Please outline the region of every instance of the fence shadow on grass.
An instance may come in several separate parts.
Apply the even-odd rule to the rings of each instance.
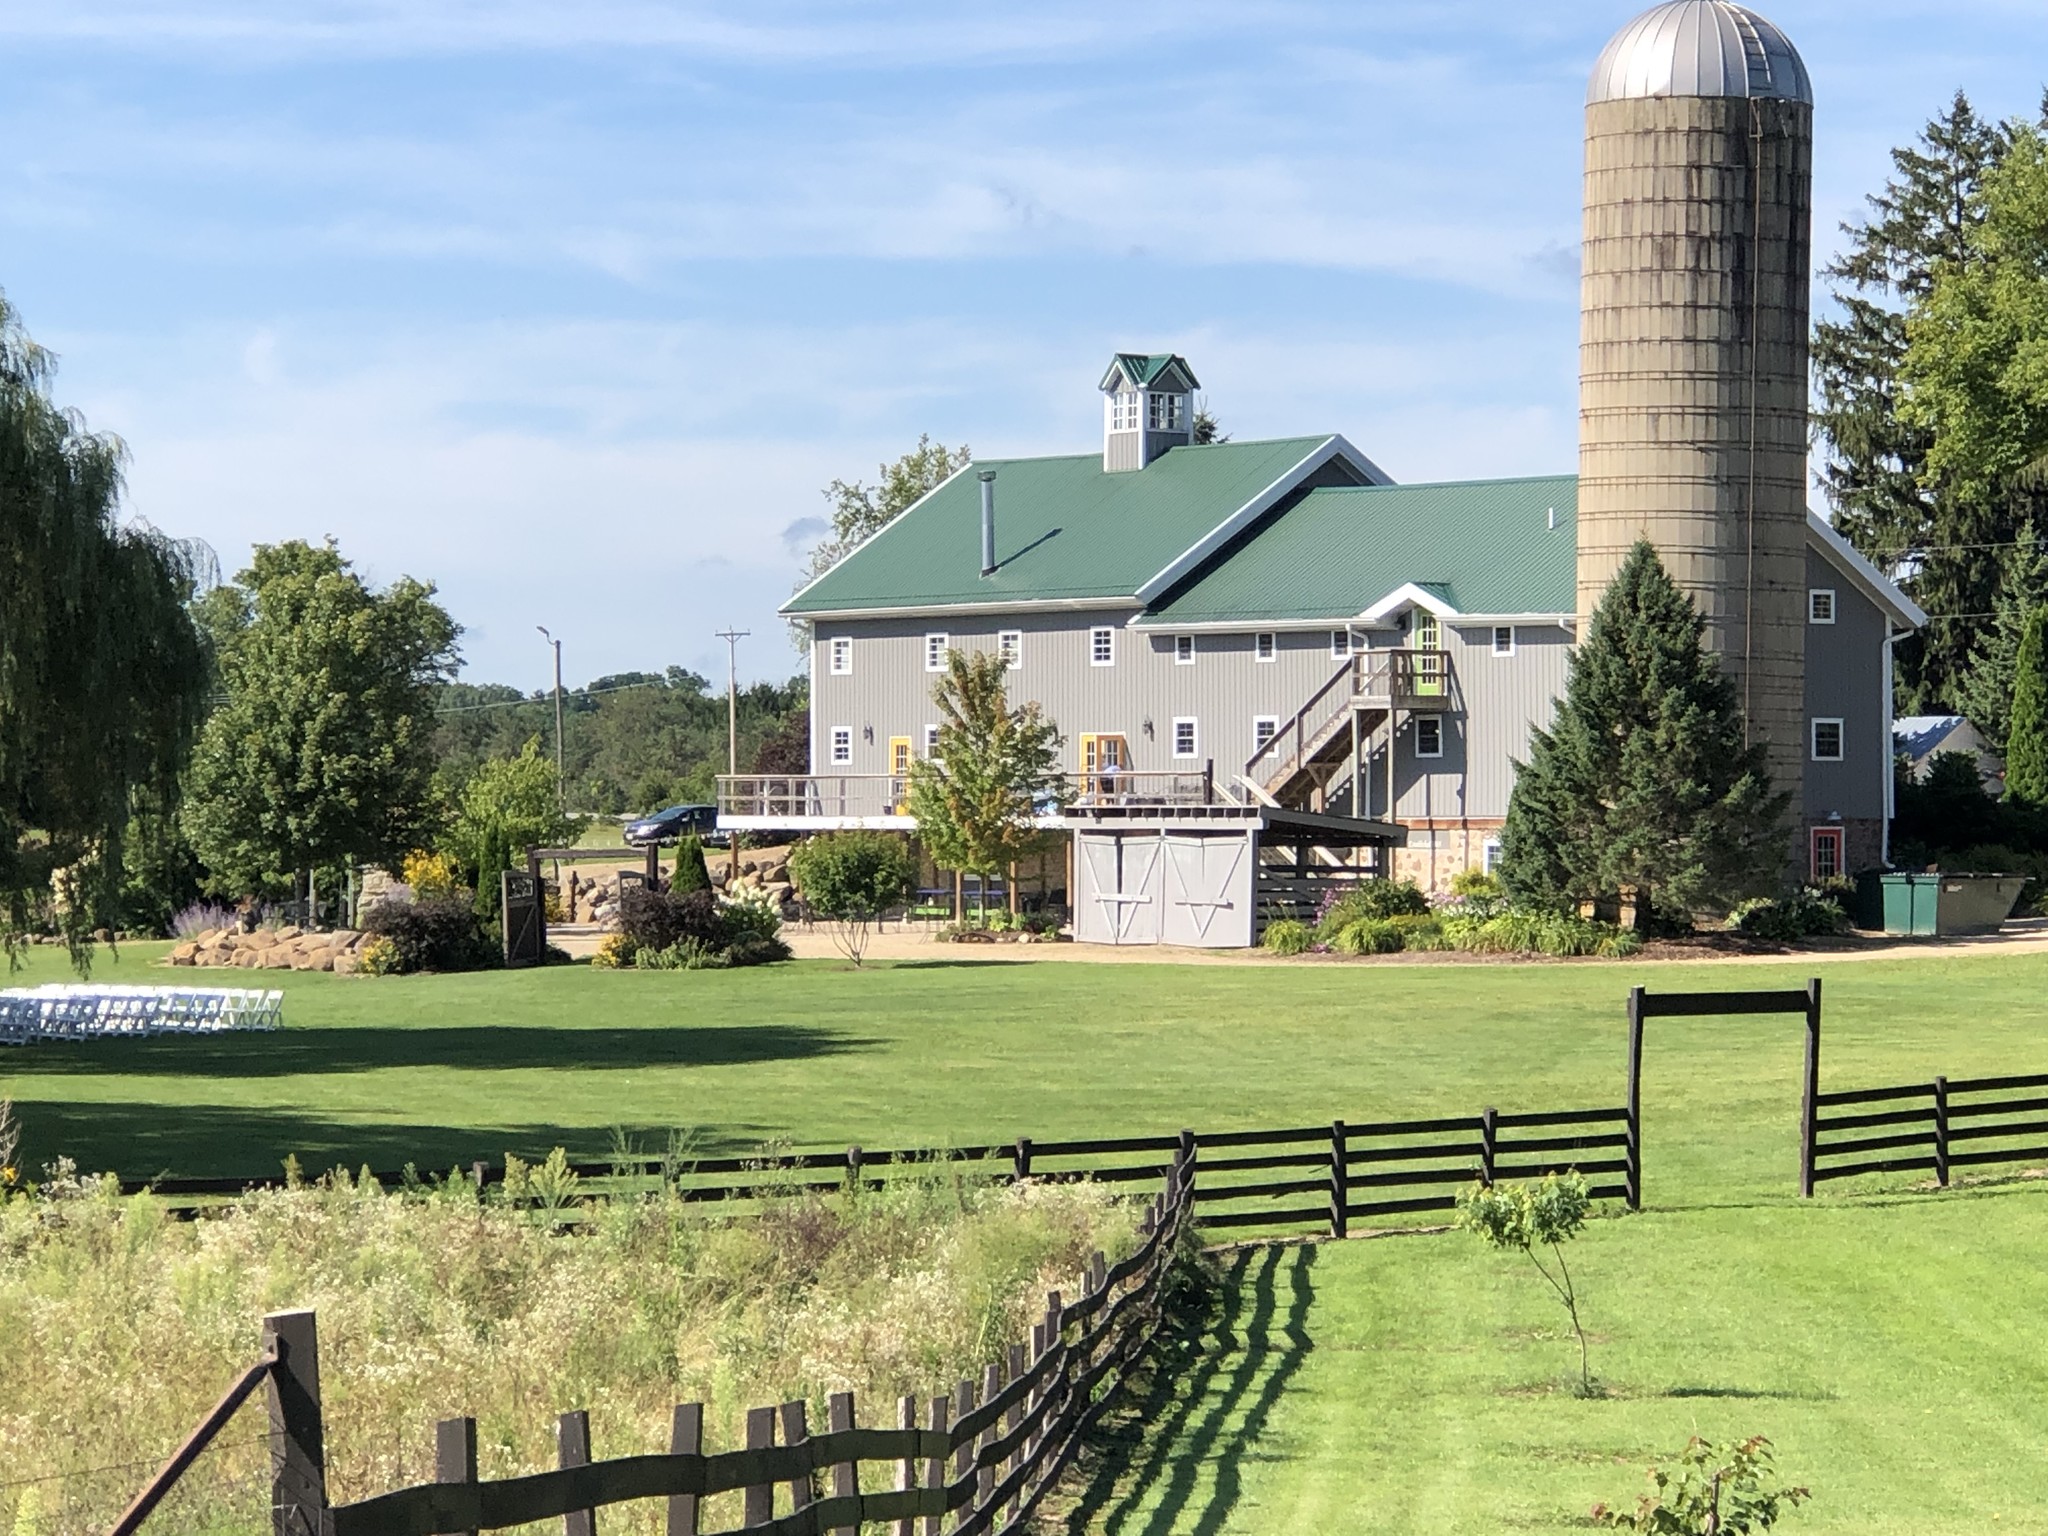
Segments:
[[[872,1047],[876,1042],[796,1024],[618,1027],[505,1026],[482,1020],[467,1025],[314,1027],[200,1036],[115,1038],[9,1047],[0,1062],[9,1077],[154,1076],[231,1079],[355,1073],[399,1068],[448,1068],[477,1071],[742,1066],[847,1053]]]
[[[1313,1243],[1240,1249],[1228,1258],[1214,1298],[1199,1298],[1174,1320],[1140,1388],[1095,1434],[1081,1491],[1064,1516],[1069,1536],[1098,1531],[1103,1536],[1162,1536],[1171,1531],[1210,1536],[1222,1530],[1241,1495],[1241,1467],[1254,1456],[1271,1414],[1313,1348],[1307,1325],[1315,1294],[1312,1273],[1318,1250]]]

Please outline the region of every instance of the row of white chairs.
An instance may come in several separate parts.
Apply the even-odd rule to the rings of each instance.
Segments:
[[[272,990],[52,983],[37,987],[0,990],[0,1044],[23,1044],[35,1041],[280,1029],[283,992]]]

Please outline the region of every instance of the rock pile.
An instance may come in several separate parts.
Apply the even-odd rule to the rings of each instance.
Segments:
[[[312,933],[293,926],[244,932],[231,928],[209,930],[174,947],[169,958],[170,965],[184,967],[226,967],[255,970],[291,970],[353,973],[359,966],[358,956],[365,935],[352,929]]]
[[[566,873],[560,892],[567,922],[615,929],[618,923],[619,869],[604,869],[588,874],[572,869]],[[758,859],[743,859],[736,888],[760,888],[779,904],[786,906],[795,898],[786,858],[771,855]],[[709,860],[709,872],[713,888],[723,893],[728,889],[729,870],[725,858]]]

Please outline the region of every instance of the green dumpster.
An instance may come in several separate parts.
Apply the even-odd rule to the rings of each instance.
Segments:
[[[1922,873],[1888,873],[1866,876],[1859,891],[1859,904],[1868,919],[1877,918],[1886,934],[1902,936],[1954,936],[1997,932],[2017,902],[2026,877],[2020,875],[1930,872]]]

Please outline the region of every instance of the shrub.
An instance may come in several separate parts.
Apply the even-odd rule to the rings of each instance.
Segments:
[[[1293,956],[1306,952],[1313,940],[1312,930],[1304,923],[1293,919],[1282,919],[1270,923],[1265,930],[1262,940],[1263,947],[1270,952],[1284,956]]]
[[[400,881],[418,897],[451,897],[460,885],[460,871],[456,860],[447,854],[417,850],[402,859]]]
[[[1446,904],[1466,913],[1484,919],[1496,916],[1508,907],[1507,897],[1498,877],[1477,868],[1467,868],[1453,877],[1450,888],[1452,901]]]
[[[390,939],[382,936],[372,936],[365,940],[357,951],[357,968],[359,975],[380,976],[399,974],[397,966],[397,948]]]
[[[1562,957],[1596,956],[1621,959],[1641,952],[1642,937],[1632,930],[1536,908],[1508,907],[1492,918],[1481,918],[1474,915],[1453,915],[1443,918],[1443,931],[1450,946],[1463,952],[1508,954],[1523,953]]]
[[[1842,906],[1834,899],[1811,890],[1804,890],[1792,896],[1783,898],[1758,898],[1740,903],[1728,913],[1728,926],[1731,930],[1775,941],[1789,941],[1843,932],[1849,926]]]
[[[1400,952],[1405,947],[1402,932],[1390,919],[1363,917],[1355,920],[1336,930],[1328,939],[1333,950],[1342,954],[1357,956]]]
[[[1326,900],[1318,922],[1318,936],[1334,943],[1336,934],[1362,919],[1385,920],[1400,916],[1427,915],[1430,909],[1426,897],[1412,881],[1367,880]]]
[[[180,939],[193,939],[206,932],[239,927],[239,916],[234,910],[218,903],[200,902],[189,905],[173,917],[170,925],[173,936]]]
[[[1784,1511],[1810,1499],[1811,1491],[1804,1486],[1784,1487],[1777,1478],[1768,1439],[1760,1434],[1722,1449],[1695,1435],[1680,1456],[1676,1472],[1651,1466],[1647,1475],[1654,1491],[1640,1497],[1635,1511],[1610,1510],[1604,1503],[1593,1506],[1591,1517],[1598,1526],[1648,1533],[1721,1533],[1725,1536],[1751,1536],[1775,1526]]]
[[[1450,950],[1452,946],[1445,931],[1442,918],[1434,913],[1424,914],[1403,914],[1386,920],[1401,937],[1404,949],[1415,952],[1436,952]]]
[[[763,889],[756,887],[741,887],[732,896],[720,898],[718,903],[728,937],[733,940],[777,940],[783,923],[780,904]]]
[[[689,890],[680,894],[630,887],[623,894],[619,906],[621,932],[631,940],[633,950],[667,950],[686,938],[713,947],[723,947],[727,930],[716,898],[709,889]]]
[[[364,931],[390,944],[388,969],[371,970],[367,964],[360,967],[371,974],[410,974],[429,971],[454,972],[493,968],[501,963],[501,957],[494,949],[464,892],[458,891],[452,895],[417,899],[409,903],[385,901],[370,910],[363,920]]]
[[[712,884],[707,867],[702,844],[698,837],[691,835],[681,839],[677,847],[674,867],[668,889],[675,894],[683,894],[693,891],[710,889]]]
[[[906,901],[915,888],[915,870],[903,839],[874,831],[847,831],[810,837],[792,850],[789,861],[791,878],[812,910],[835,924],[835,942],[858,969],[872,923],[885,911]]]
[[[637,947],[629,936],[622,932],[614,932],[605,935],[591,959],[591,967],[597,969],[619,969],[629,967],[634,963]]]
[[[735,963],[733,954],[728,948],[685,937],[665,949],[640,948],[634,958],[634,967],[644,970],[694,970],[731,968]]]

